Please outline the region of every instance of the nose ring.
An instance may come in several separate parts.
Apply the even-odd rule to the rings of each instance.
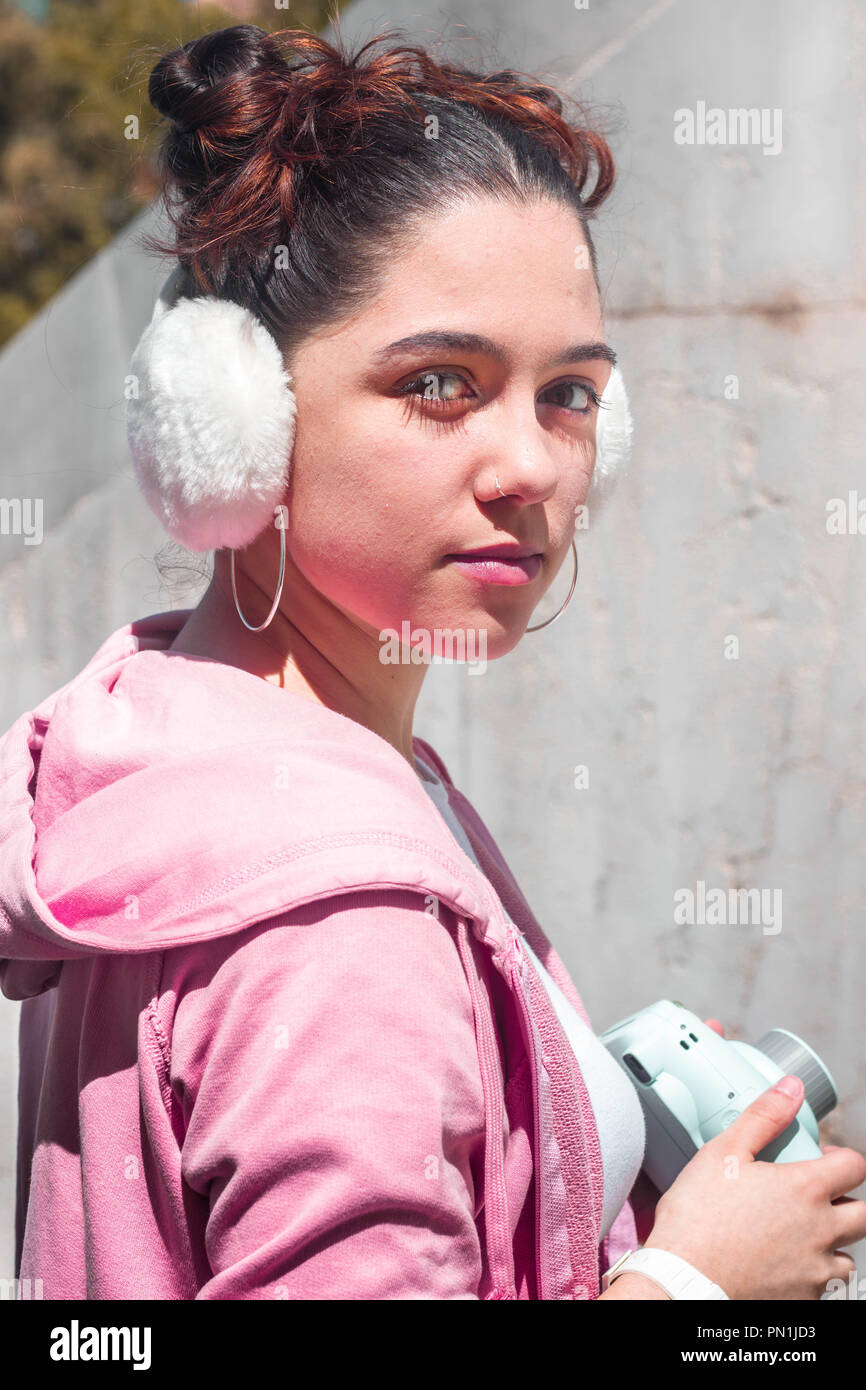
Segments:
[[[502,490],[499,483],[498,479],[498,475],[495,475],[495,480],[497,488],[500,493],[503,497],[507,496]]]

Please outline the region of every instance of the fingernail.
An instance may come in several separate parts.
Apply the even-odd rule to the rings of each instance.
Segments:
[[[800,1096],[803,1090],[803,1084],[799,1077],[792,1075],[787,1075],[781,1079],[775,1084],[774,1089],[778,1090],[792,1098],[796,1098]]]

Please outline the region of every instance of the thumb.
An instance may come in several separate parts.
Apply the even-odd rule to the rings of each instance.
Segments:
[[[786,1129],[796,1115],[803,1101],[805,1092],[803,1083],[798,1076],[786,1075],[750,1103],[723,1133],[727,1144],[733,1139],[742,1144],[753,1157],[762,1151],[769,1143]]]

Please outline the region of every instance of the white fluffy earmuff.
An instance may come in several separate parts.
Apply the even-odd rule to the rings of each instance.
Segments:
[[[129,373],[134,382],[126,413],[127,435],[135,472],[145,498],[170,535],[193,553],[225,547],[244,548],[273,521],[275,509],[284,499],[295,432],[296,402],[278,345],[267,327],[241,305],[212,297],[180,297],[187,278],[179,265],[162,287],[151,318],[131,358]]]
[[[146,501],[170,535],[192,552],[223,548],[242,549],[273,523],[275,508],[285,500],[296,427],[296,399],[277,342],[265,325],[241,305],[211,296],[185,297],[186,275],[179,265],[165,283],[128,367],[132,385],[126,412],[127,436],[136,477]],[[596,461],[587,503],[598,510],[629,461],[633,429],[627,395],[619,368],[615,366],[603,394],[596,427]]]
[[[625,384],[619,367],[615,365],[601,398],[601,407],[597,412],[596,435],[596,460],[587,500],[591,518],[593,509],[598,511],[628,467],[633,439],[633,423]]]

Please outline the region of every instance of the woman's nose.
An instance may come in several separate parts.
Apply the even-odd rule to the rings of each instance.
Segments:
[[[503,427],[491,449],[491,463],[487,470],[493,497],[503,496],[517,498],[526,503],[546,501],[554,492],[559,478],[560,468],[553,457],[537,420],[530,426],[525,423],[517,427],[512,416],[503,421]]]

